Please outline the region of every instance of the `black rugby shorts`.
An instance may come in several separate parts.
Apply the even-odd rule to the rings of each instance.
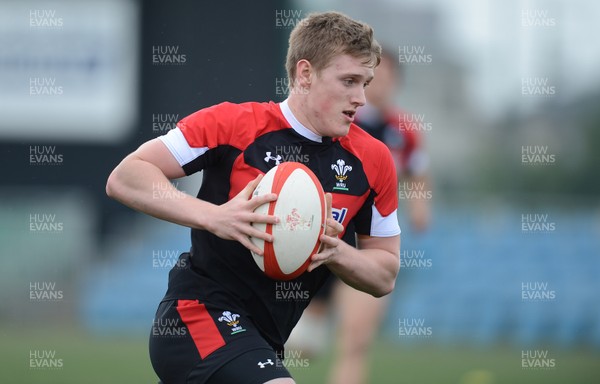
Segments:
[[[163,384],[191,383],[196,384],[260,384],[276,378],[291,377],[276,352],[265,340],[245,313],[234,308],[216,308],[195,300],[170,300],[160,303],[154,320],[150,337],[150,357],[154,369]]]

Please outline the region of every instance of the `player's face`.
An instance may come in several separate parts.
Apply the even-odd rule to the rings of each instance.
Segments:
[[[344,136],[348,133],[350,125],[353,121],[356,110],[366,102],[365,95],[365,88],[373,78],[373,68],[368,64],[364,64],[364,58],[356,58],[346,54],[335,56],[328,65],[318,73],[312,73],[310,87],[305,101],[307,107],[305,111],[311,127],[321,136],[336,137]]]

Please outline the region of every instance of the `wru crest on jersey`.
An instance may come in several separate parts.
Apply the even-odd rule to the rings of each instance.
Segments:
[[[336,184],[333,190],[337,190],[348,191],[348,187],[347,186],[346,181],[348,177],[348,172],[352,171],[353,167],[351,165],[347,165],[343,159],[338,159],[335,164],[331,164],[331,169],[335,171]]]

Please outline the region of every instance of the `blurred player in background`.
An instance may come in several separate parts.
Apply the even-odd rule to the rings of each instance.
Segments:
[[[366,90],[367,104],[358,110],[356,123],[376,138],[384,142],[390,149],[393,156],[401,185],[409,185],[410,190],[419,189],[421,185],[426,192],[429,188],[428,165],[428,158],[422,146],[419,127],[415,126],[408,114],[395,106],[394,98],[401,75],[398,58],[391,55],[388,50],[383,50],[380,64],[375,70],[375,78]],[[331,384],[360,384],[368,382],[368,360],[369,350],[377,334],[378,329],[389,303],[389,296],[376,298],[338,283],[334,291],[334,300],[337,305],[337,322],[336,353],[330,379]],[[430,218],[429,199],[413,198],[406,201],[411,225],[417,231],[424,231],[429,224]]]
[[[375,69],[376,77],[365,90],[367,101],[366,105],[357,110],[356,123],[374,137],[384,142],[390,150],[394,159],[399,180],[402,185],[410,185],[412,189],[417,185],[424,186],[426,191],[430,184],[428,168],[429,160],[424,148],[421,133],[424,129],[418,125],[410,114],[395,105],[395,96],[399,85],[402,81],[402,70],[397,57],[393,56],[389,50],[383,50],[380,65]],[[428,199],[415,199],[406,200],[411,226],[417,231],[423,231],[428,227],[430,219],[430,208]]]
[[[329,382],[333,384],[360,384],[368,382],[368,354],[389,303],[389,297],[376,298],[345,286],[332,278],[311,303],[297,327],[293,331],[288,346],[304,350],[314,355],[321,352],[326,347],[327,333],[327,316],[331,307],[327,301],[332,298],[336,306],[336,331],[335,356]],[[412,117],[396,107],[394,99],[402,74],[398,59],[384,49],[380,64],[375,70],[375,77],[366,90],[367,104],[357,111],[357,125],[387,145],[393,156],[400,184],[412,190],[422,188],[427,191],[429,187],[428,166],[428,159],[423,147],[419,127],[414,125]],[[405,200],[411,225],[417,231],[423,231],[428,227],[430,219],[429,200],[413,198]]]
[[[374,40],[372,27],[335,12],[310,15],[296,26],[290,36],[286,66],[291,86],[290,96],[281,103],[223,103],[200,110],[185,118],[164,136],[146,142],[121,162],[110,175],[107,184],[108,195],[135,209],[156,217],[191,228],[192,249],[181,256],[170,272],[167,293],[158,308],[150,340],[150,354],[152,365],[163,383],[235,384],[294,383],[282,360],[283,346],[309,300],[277,300],[277,281],[269,278],[257,267],[249,250],[263,254],[248,238],[254,237],[273,242],[272,236],[253,227],[252,223],[277,223],[278,217],[254,213],[255,208],[278,198],[273,194],[251,196],[263,175],[280,161],[269,154],[278,147],[296,147],[325,188],[329,214],[322,249],[313,256],[307,272],[293,280],[312,297],[332,273],[347,284],[379,298],[393,291],[399,267],[400,230],[397,217],[398,199],[394,161],[388,149],[353,123],[357,109],[366,103],[365,88],[373,78],[374,69],[380,61],[381,46]],[[202,185],[197,198],[179,191],[168,181],[200,171],[204,170]],[[162,336],[159,328],[165,324],[184,328],[187,333],[174,337]],[[341,179],[332,166],[342,162],[350,174]],[[334,219],[332,211],[345,213]]]

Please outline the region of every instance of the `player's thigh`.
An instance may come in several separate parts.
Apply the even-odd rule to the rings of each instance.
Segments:
[[[294,380],[290,378],[277,378],[279,379],[274,379],[269,381],[263,384],[296,384]]]

